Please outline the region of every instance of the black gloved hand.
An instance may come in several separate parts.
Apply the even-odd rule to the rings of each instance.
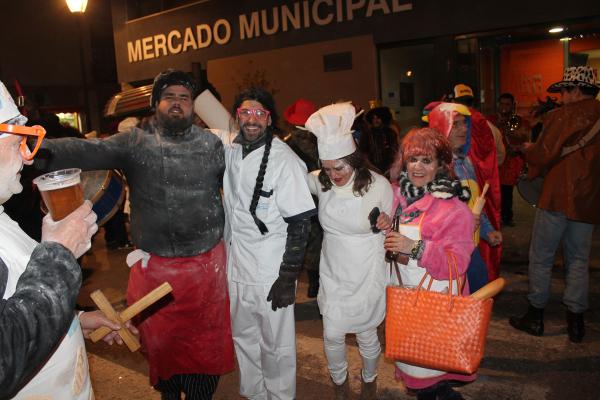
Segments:
[[[296,291],[296,280],[300,270],[300,266],[290,266],[283,263],[280,268],[279,276],[273,284],[268,294],[267,301],[271,301],[272,310],[274,311],[278,308],[284,308],[295,303]]]

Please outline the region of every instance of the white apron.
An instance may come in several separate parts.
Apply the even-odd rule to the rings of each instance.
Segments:
[[[368,224],[362,219],[361,206],[364,198],[351,195],[346,196],[329,193],[320,195],[319,204],[319,219],[324,231],[320,265],[320,288],[318,296],[319,308],[324,317],[340,331],[351,333],[363,332],[376,327],[382,322],[385,316],[385,288],[389,281],[385,261],[385,251],[383,247],[384,235],[372,233]]]
[[[419,267],[416,260],[410,258],[407,265],[398,264],[403,287],[416,288],[419,284],[426,272],[425,268]],[[406,374],[416,378],[431,378],[445,374],[448,371],[442,371],[420,367],[400,362],[395,362],[397,367]],[[399,233],[413,240],[421,240],[420,225],[424,218],[424,214],[422,214],[418,225],[401,224],[399,227]],[[433,280],[430,291],[443,292],[448,290],[448,280],[443,281]],[[422,290],[426,290],[431,278],[426,278]],[[453,284],[452,293],[457,294],[457,285]]]
[[[82,332],[78,318],[74,317],[69,329],[57,348],[42,368],[14,398],[23,400],[34,399],[61,400],[65,399],[84,400],[94,399],[89,374],[88,361]],[[8,270],[8,280],[4,300],[14,295],[18,279],[25,270],[37,242],[30,238],[4,211],[0,205],[0,255]]]

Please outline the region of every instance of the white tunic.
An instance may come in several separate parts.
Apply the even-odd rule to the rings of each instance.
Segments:
[[[39,372],[16,394],[15,399],[25,399],[34,398],[54,400],[70,399],[85,400],[93,398],[86,351],[82,332],[78,318],[75,316],[68,331],[57,348]],[[7,299],[14,294],[18,279],[25,270],[37,242],[30,238],[4,211],[0,205],[0,256],[8,269],[8,280],[3,299]]]
[[[317,178],[319,171],[315,171],[307,176],[311,192],[319,197],[319,219],[324,231],[324,235],[320,263],[320,286],[318,297],[320,311],[337,329],[351,333],[363,332],[378,326],[383,321],[385,314],[385,293],[389,278],[389,272],[385,262],[384,233],[372,233],[368,215],[375,206],[390,216],[393,199],[393,193],[390,184],[386,178],[371,171],[374,180],[367,193],[362,196],[357,196],[352,192],[353,178],[345,185],[341,187],[334,186],[329,191],[323,192],[321,185]]]
[[[286,243],[288,225],[285,219],[312,212],[315,206],[306,183],[306,167],[300,159],[287,145],[277,138],[273,139],[261,193],[255,215],[267,226],[268,231],[265,235],[261,234],[249,211],[259,169],[264,152],[264,146],[249,153],[246,157],[242,159],[242,145],[233,142],[234,135],[221,132],[220,136],[224,144],[226,167],[223,186],[226,223],[224,235],[227,247],[228,263],[228,277],[230,281],[252,285],[270,285],[277,279]]]

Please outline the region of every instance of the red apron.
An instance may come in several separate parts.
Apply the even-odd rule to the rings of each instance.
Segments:
[[[192,257],[168,258],[152,255],[146,268],[142,268],[140,260],[135,264],[130,272],[127,295],[128,305],[133,303],[164,282],[169,282],[173,288],[172,293],[150,307],[135,321],[141,336],[142,351],[148,360],[150,381],[153,386],[160,379],[165,380],[176,374],[198,374],[221,375],[234,370],[233,345],[231,330],[229,301],[226,272],[226,259],[224,245],[222,241],[209,251]]]

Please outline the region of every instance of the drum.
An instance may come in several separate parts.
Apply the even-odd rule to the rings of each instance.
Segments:
[[[81,173],[84,197],[93,202],[93,211],[98,215],[97,224],[100,226],[107,222],[118,210],[124,200],[125,194],[125,186],[124,179],[119,171],[115,170],[100,170],[96,171],[85,171]]]
[[[532,180],[527,179],[525,176],[521,176],[517,184],[517,189],[522,198],[533,207],[537,207],[538,202],[541,194],[544,180],[543,177],[537,177]]]
[[[116,170],[99,170],[95,171],[85,171],[81,173],[81,180],[85,199],[89,199],[93,204],[93,210],[97,215],[97,225],[101,226],[105,223],[117,212],[123,201],[125,196],[125,181],[120,172]],[[47,209],[42,200],[41,208],[44,213],[47,213]]]

